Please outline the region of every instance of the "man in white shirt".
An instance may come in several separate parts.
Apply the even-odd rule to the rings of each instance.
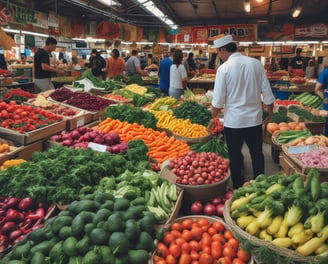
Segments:
[[[231,35],[220,35],[214,42],[214,47],[217,48],[218,55],[223,62],[217,70],[214,88],[214,93],[212,103],[212,117],[217,117],[220,111],[224,108],[224,131],[229,153],[231,175],[234,189],[242,186],[244,182],[243,167],[243,157],[241,151],[243,143],[246,142],[249,149],[252,161],[253,175],[255,177],[260,174],[264,173],[264,158],[262,146],[262,116],[263,112],[262,105],[262,100],[268,111],[267,121],[272,119],[274,97],[268,80],[265,73],[264,68],[258,60],[243,55],[237,51],[237,45],[234,43]],[[210,131],[215,123],[212,119],[209,125]]]

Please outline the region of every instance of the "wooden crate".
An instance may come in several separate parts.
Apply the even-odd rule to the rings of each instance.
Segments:
[[[282,172],[288,176],[294,174],[296,168],[295,167],[294,163],[283,153],[279,157],[279,161],[281,169]]]
[[[314,167],[309,167],[302,164],[293,154],[289,153],[288,148],[288,146],[283,145],[282,147],[282,151],[284,159],[288,161],[292,166],[293,168],[293,172],[290,174],[297,173],[306,178],[306,176],[310,169]],[[317,168],[319,172],[319,177],[321,182],[326,181],[328,181],[328,168]]]
[[[18,154],[18,158],[20,159],[24,159],[28,161],[31,160],[34,152],[41,152],[45,150],[45,140],[40,140],[38,141],[28,145],[24,146],[23,147]]]
[[[13,130],[0,127],[0,132],[2,137],[6,139],[12,140],[12,141],[21,145],[27,145],[37,141],[40,140],[44,139],[53,135],[66,129],[66,120],[62,120],[60,121],[41,128],[28,132],[23,133],[19,133]]]

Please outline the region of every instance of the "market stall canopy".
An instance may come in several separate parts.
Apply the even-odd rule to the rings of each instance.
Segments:
[[[224,24],[267,23],[271,24],[294,23],[302,24],[311,23],[327,23],[328,1],[312,0],[231,0],[227,1],[221,0],[154,0],[150,1],[146,0],[95,0],[36,0],[32,1],[22,0],[11,0],[10,3],[21,5],[44,12],[52,11],[65,16],[82,18],[86,23],[93,20],[100,21],[110,19],[114,21],[130,23],[142,27],[163,27],[164,23],[153,14],[148,12],[141,3],[152,3],[159,9],[170,19],[179,26],[203,26]],[[292,12],[296,7],[301,7],[301,14],[296,18],[291,17]],[[250,12],[245,11],[245,2],[250,3]],[[1,0],[2,3],[7,1]]]

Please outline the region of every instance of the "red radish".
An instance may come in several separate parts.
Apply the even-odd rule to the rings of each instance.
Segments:
[[[222,201],[223,200],[219,197],[214,197],[216,198],[211,199],[211,203],[214,203],[212,204],[217,205],[221,203]]]
[[[223,212],[224,204],[219,204],[217,205],[216,206],[216,212],[218,216],[223,216]]]
[[[197,215],[199,215],[203,213],[203,206],[200,202],[196,201],[191,205],[191,206],[190,210],[192,214]]]
[[[215,215],[216,213],[216,207],[212,204],[209,203],[205,205],[204,210],[204,214],[211,216],[209,215]]]
[[[27,210],[31,208],[33,204],[33,199],[31,197],[27,197],[22,199],[21,200],[18,205],[18,208],[21,210]]]

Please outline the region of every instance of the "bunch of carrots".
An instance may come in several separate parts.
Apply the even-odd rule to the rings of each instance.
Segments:
[[[165,160],[180,157],[185,155],[190,149],[187,143],[183,141],[176,140],[173,136],[168,137],[166,133],[157,131],[150,128],[146,128],[142,125],[135,123],[131,124],[125,121],[121,121],[116,119],[107,118],[98,125],[95,129],[103,133],[115,132],[119,134],[122,141],[127,142],[134,139],[142,139],[149,149],[148,156],[156,161],[160,164],[164,162]]]

